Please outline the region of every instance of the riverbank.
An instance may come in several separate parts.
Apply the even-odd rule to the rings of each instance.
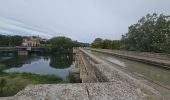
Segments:
[[[13,96],[23,89],[29,85],[44,84],[49,84],[68,83],[75,83],[78,81],[77,80],[72,72],[74,69],[75,68],[73,54],[67,54],[69,53],[63,54],[64,53],[53,55],[43,55],[35,53],[34,53],[27,56],[7,55],[2,55],[0,58],[0,97],[4,97]]]
[[[12,96],[19,92],[20,90],[24,89],[27,85],[34,84],[50,84],[65,83],[65,81],[64,81],[60,78],[56,76],[52,75],[40,75],[29,73],[1,73],[0,76],[0,97]]]

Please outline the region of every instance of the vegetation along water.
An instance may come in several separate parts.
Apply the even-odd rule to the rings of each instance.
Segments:
[[[41,52],[34,52],[28,54],[30,55],[26,56],[18,56],[16,52],[1,52],[0,55],[0,96],[10,96],[14,95],[22,89],[26,87],[27,85],[32,84],[51,84],[73,82],[80,82],[75,80],[74,74],[71,72],[73,71],[75,67],[74,62],[74,55],[72,52],[72,47],[80,45],[81,44],[77,42],[65,37],[56,37],[46,41],[44,48]],[[9,45],[9,40],[14,40],[18,39],[17,43],[13,42],[13,44],[10,44],[14,46],[21,45],[22,41],[18,41],[23,38],[25,37],[18,36],[12,37],[14,36],[1,36],[2,40],[0,43],[3,47]]]

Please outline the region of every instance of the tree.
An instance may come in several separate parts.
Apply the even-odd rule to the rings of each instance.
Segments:
[[[103,48],[103,44],[102,46],[103,40],[101,38],[97,38],[92,42],[91,47],[96,48]]]
[[[23,37],[19,36],[11,36],[10,40],[8,41],[10,41],[10,45],[13,46],[21,46],[23,41]]]
[[[164,14],[159,15],[155,13],[153,14],[148,14],[144,17],[143,17],[135,24],[130,26],[128,31],[129,32],[122,36],[122,41],[126,42],[126,43],[123,47],[129,50],[137,50],[141,51],[156,52],[169,52],[170,50],[170,44],[169,40],[170,34],[170,17],[163,15]]]
[[[73,47],[73,42],[70,38],[64,37],[55,37],[51,39],[47,42],[51,45],[52,54],[53,53],[58,53],[62,52],[63,53],[67,53],[71,51]]]
[[[112,40],[106,39],[104,40],[100,38],[96,38],[91,44],[92,49],[93,48],[97,48],[108,49],[117,49],[117,50],[121,49],[123,42],[120,40]]]
[[[16,36],[11,36],[7,35],[9,36],[5,35],[0,35],[0,46],[21,46],[23,39],[23,37],[15,35]]]
[[[122,48],[123,42],[124,41],[118,40],[113,40],[112,43],[112,49],[114,49],[118,50]]]
[[[112,49],[113,48],[112,41],[107,39],[102,41],[104,42],[101,44],[101,45],[103,49]]]

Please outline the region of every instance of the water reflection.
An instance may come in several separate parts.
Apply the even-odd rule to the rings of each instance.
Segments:
[[[1,57],[0,64],[2,64],[6,66],[6,70],[7,69],[14,67],[21,67],[25,64],[32,64],[30,63],[36,61],[41,57],[37,56],[32,56],[34,55],[30,56],[22,56],[8,57]],[[8,58],[9,59],[4,59],[4,58]]]
[[[42,75],[48,75],[46,74],[54,75],[58,76],[65,80],[66,80],[68,74],[75,68],[73,58],[73,54],[61,54],[50,56],[45,56],[34,54],[35,55],[27,56],[17,56],[7,57],[9,59],[4,59],[5,57],[0,57],[0,63],[1,65],[5,65],[5,69],[4,72],[29,72]]]
[[[72,64],[73,60],[73,54],[56,54],[58,55],[51,56],[50,60],[51,58],[50,65],[51,67],[59,69],[67,68]]]

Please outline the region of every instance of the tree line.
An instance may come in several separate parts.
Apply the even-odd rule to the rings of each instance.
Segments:
[[[76,41],[74,41],[70,38],[62,36],[58,36],[60,37],[54,37],[48,40],[47,43],[50,47],[51,48],[48,47],[47,49],[51,49],[47,51],[50,51],[52,53],[61,53],[61,52],[65,53],[72,52],[72,48],[75,47],[85,47],[89,45],[88,43],[83,43]]]
[[[125,34],[121,36],[123,37],[119,40],[102,40],[101,38],[97,38],[91,43],[91,47],[95,48],[112,49],[125,50],[138,51],[151,52],[166,53],[170,53],[170,16],[168,16],[161,14],[159,15],[155,13],[151,14],[148,14],[140,19],[137,23],[132,25],[128,28],[128,32]]]
[[[85,47],[89,45],[88,43],[84,43],[72,40],[72,39],[67,37],[61,36],[57,36],[59,37],[54,37],[50,39],[49,39],[46,41],[40,41],[41,44],[44,44],[45,52],[49,52],[54,53],[61,52],[59,53],[63,52],[66,52],[71,51],[73,47]],[[28,38],[30,37],[26,36],[22,36],[14,35],[15,36],[7,35],[0,35],[0,47],[16,46],[21,46],[23,41],[23,39]]]
[[[118,40],[112,40],[106,39],[104,40],[100,38],[96,38],[91,44],[90,46],[94,48],[98,48],[107,49],[120,49],[122,45],[122,41]]]
[[[15,36],[5,35],[1,35],[0,33],[0,45],[1,47],[6,46],[20,46],[22,43],[24,37],[16,35]]]

